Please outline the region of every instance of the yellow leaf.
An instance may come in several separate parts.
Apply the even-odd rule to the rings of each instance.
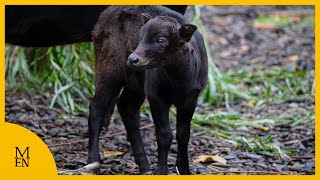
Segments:
[[[278,28],[277,27],[275,23],[271,22],[268,22],[264,23],[254,24],[254,27],[258,29],[263,29],[270,30]]]
[[[114,123],[117,118],[115,115],[112,115],[110,119],[110,123]]]
[[[241,45],[240,47],[243,52],[246,52],[250,50],[250,47],[247,45]]]
[[[254,102],[250,100],[251,101],[245,101],[240,104],[240,105],[245,107],[252,108],[254,107]]]
[[[289,56],[288,59],[290,62],[295,62],[299,60],[299,56],[297,55],[291,55],[293,56]]]
[[[268,131],[270,129],[268,127],[260,126],[262,125],[258,125],[256,126],[252,126],[255,128],[259,130]]]
[[[227,160],[217,155],[211,156],[206,155],[202,155],[198,157],[199,158],[193,161],[196,162],[200,162],[207,163],[214,162],[218,162],[225,165],[227,162]]]
[[[122,155],[126,152],[123,151],[118,151],[114,150],[104,149],[104,157],[112,157]]]
[[[227,58],[231,56],[232,54],[232,52],[230,51],[226,50],[220,53],[220,55],[221,58]]]

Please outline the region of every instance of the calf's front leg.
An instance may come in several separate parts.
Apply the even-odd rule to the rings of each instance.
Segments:
[[[118,109],[127,132],[127,137],[131,144],[136,164],[138,165],[140,174],[151,174],[150,169],[150,167],[144,150],[144,146],[141,135],[140,134],[139,125],[140,125],[139,121],[140,115],[140,108],[145,98],[145,96],[142,91],[142,93],[138,93],[133,91],[128,88],[124,88],[124,89],[117,103]]]
[[[172,132],[169,121],[169,111],[170,105],[163,102],[160,98],[156,97],[154,98],[148,98],[150,105],[151,110],[154,123],[155,124],[157,141],[158,149],[158,161],[156,170],[155,174],[168,174],[169,170],[167,164],[168,153],[171,145],[173,137]]]
[[[176,137],[178,145],[178,151],[177,156],[176,165],[180,174],[182,175],[186,175],[190,174],[189,168],[188,155],[188,144],[190,137],[190,125],[192,117],[196,106],[197,102],[195,99],[195,101],[191,103],[187,106],[181,107],[177,107],[177,118]]]

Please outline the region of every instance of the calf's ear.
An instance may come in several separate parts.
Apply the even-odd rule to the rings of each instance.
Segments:
[[[146,13],[142,13],[141,16],[143,24],[146,24],[151,18],[152,20],[152,16]]]
[[[179,34],[181,39],[187,42],[189,42],[192,37],[193,33],[197,30],[197,27],[195,25],[189,24],[184,24],[184,26],[183,24],[179,30]]]

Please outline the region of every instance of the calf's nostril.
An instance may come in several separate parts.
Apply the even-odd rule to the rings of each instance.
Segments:
[[[132,62],[135,64],[138,63],[139,59],[138,58],[134,58]]]
[[[135,64],[139,62],[139,58],[135,56],[129,56],[128,61],[133,64]]]

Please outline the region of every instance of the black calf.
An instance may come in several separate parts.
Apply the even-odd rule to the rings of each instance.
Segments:
[[[169,109],[172,104],[177,108],[177,132],[178,152],[176,164],[180,174],[189,174],[189,166],[187,153],[188,143],[190,136],[190,122],[196,106],[199,94],[206,84],[207,76],[207,57],[201,34],[197,30],[196,26],[190,24],[182,15],[164,7],[156,6],[113,6],[104,11],[101,15],[93,31],[93,37],[96,59],[95,69],[96,73],[96,90],[94,98],[91,103],[89,122],[89,152],[88,163],[99,161],[99,136],[102,125],[107,125],[109,118],[113,111],[115,103],[118,99],[118,108],[128,134],[128,139],[131,143],[134,157],[141,174],[149,173],[150,169],[143,146],[142,139],[139,132],[139,109],[145,98],[149,101],[156,129],[158,149],[158,162],[155,174],[168,174],[167,159],[173,137],[169,122]],[[119,98],[119,92],[124,88]]]

